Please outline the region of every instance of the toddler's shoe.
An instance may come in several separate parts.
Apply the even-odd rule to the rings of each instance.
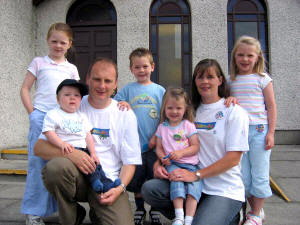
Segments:
[[[26,225],[45,225],[45,224],[41,218],[41,217],[33,215],[26,215]]]

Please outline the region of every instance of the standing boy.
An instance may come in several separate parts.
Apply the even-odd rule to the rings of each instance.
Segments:
[[[135,196],[136,211],[134,217],[135,225],[143,224],[146,215],[146,211],[144,207],[144,201],[140,193],[142,184],[147,180],[153,178],[153,165],[156,160],[156,155],[153,149],[155,146],[155,139],[154,135],[159,123],[160,108],[165,90],[163,87],[155,83],[150,80],[151,74],[154,70],[154,65],[152,53],[148,49],[142,48],[137,48],[129,55],[130,65],[130,69],[136,79],[136,82],[129,83],[118,92],[114,98],[118,101],[124,101],[128,102],[135,113],[138,121],[138,130],[141,147],[142,157],[143,164],[136,167],[136,171],[133,179],[127,188],[130,191],[134,192]],[[161,225],[158,213],[151,209],[150,214],[152,225]]]

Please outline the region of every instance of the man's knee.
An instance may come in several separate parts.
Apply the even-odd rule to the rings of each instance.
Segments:
[[[57,157],[59,158],[54,158],[49,161],[43,169],[42,171],[42,175],[44,183],[47,189],[50,191],[51,187],[58,184],[64,180],[65,176],[71,176],[72,173],[70,173],[74,166],[72,162],[71,161],[67,159],[62,157]]]

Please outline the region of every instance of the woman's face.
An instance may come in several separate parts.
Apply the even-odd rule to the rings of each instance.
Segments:
[[[220,99],[220,97],[218,94],[218,89],[219,87],[222,83],[222,77],[218,76],[214,67],[210,67],[206,69],[206,71],[202,74],[197,74],[195,78],[195,84],[204,104],[214,103]]]

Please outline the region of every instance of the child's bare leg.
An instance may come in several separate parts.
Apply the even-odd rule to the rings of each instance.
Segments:
[[[248,201],[252,211],[252,214],[257,215],[255,216],[260,216],[260,212],[263,207],[265,200],[264,198],[259,198],[252,196],[248,198]]]
[[[183,224],[188,225],[192,224],[193,218],[195,214],[197,207],[197,201],[193,196],[189,195],[187,195],[187,197],[185,205],[186,212],[185,221],[184,219],[185,223]]]

